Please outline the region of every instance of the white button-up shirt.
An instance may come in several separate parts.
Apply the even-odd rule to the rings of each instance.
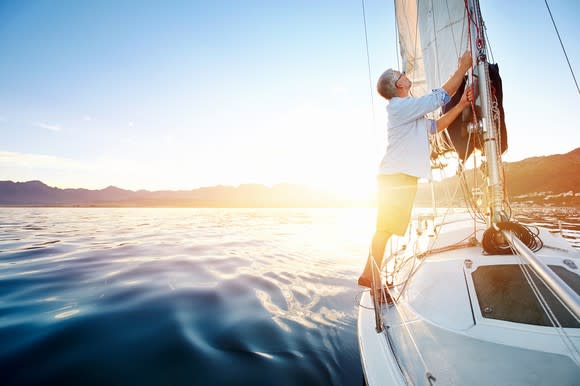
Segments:
[[[421,178],[432,179],[430,159],[429,134],[436,134],[436,121],[426,118],[425,114],[432,112],[447,103],[450,99],[449,95],[442,89],[435,89],[429,94],[419,97],[408,97],[404,98],[394,97],[390,100],[386,108],[388,115],[387,136],[388,142],[385,155],[382,160],[379,167],[379,174],[397,174],[401,173]]]

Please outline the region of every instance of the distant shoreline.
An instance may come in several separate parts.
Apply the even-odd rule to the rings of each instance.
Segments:
[[[26,204],[18,204],[12,205],[0,204],[0,209],[7,208],[55,208],[88,209],[92,208],[129,209],[133,208],[138,209],[376,209],[375,205],[343,206],[266,206],[224,205],[220,206],[198,205],[137,205],[103,204],[71,205],[65,204],[60,205],[56,204]],[[513,202],[511,204],[512,209],[532,208],[536,209],[547,208],[567,208],[580,210],[580,203],[568,204],[570,203],[549,203],[543,204],[535,203],[529,204],[525,203]],[[469,209],[465,206],[461,205],[441,206],[436,207],[440,209],[449,207],[457,209]],[[431,205],[415,205],[415,209],[432,209]]]
[[[110,186],[104,189],[92,190],[80,188],[64,189],[47,185],[40,181],[15,182],[11,181],[0,181],[0,207],[116,207],[129,208],[133,207],[192,208],[325,208],[374,207],[375,195],[370,192],[354,198],[340,193],[298,184],[280,184],[269,186],[258,184],[242,184],[238,186],[221,185],[190,190],[133,191]],[[568,153],[532,158],[512,163],[505,163],[505,184],[508,195],[507,199],[513,207],[521,206],[534,207],[580,207],[580,175],[577,171],[580,166],[580,147]],[[415,200],[415,205],[421,207],[432,207],[432,194],[438,197],[437,207],[465,207],[464,192],[479,191],[479,197],[484,198],[485,182],[480,174],[471,169],[466,171],[463,180],[456,175],[432,184],[420,184]]]

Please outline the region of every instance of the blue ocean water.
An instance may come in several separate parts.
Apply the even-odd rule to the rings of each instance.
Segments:
[[[362,381],[356,334],[357,288],[355,280],[362,265],[372,225],[373,210],[215,209],[1,208],[0,213],[0,384],[167,385],[359,385]]]
[[[361,385],[363,380],[356,334],[356,317],[360,290],[355,283],[363,264],[374,223],[374,209],[120,209],[84,208],[0,208],[0,385]],[[579,248],[580,215],[574,208],[557,211],[522,213],[528,221],[538,220],[556,229],[563,220],[564,235]]]

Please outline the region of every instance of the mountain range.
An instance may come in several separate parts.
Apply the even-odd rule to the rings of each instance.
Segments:
[[[504,168],[506,187],[508,198],[512,203],[554,206],[580,206],[580,148],[576,148],[568,153],[534,157],[511,163],[504,162]],[[458,176],[454,176],[434,184],[434,188],[436,197],[443,197],[461,188]],[[431,188],[426,184],[418,190],[417,203],[423,206],[429,206],[431,201]],[[481,183],[480,173],[475,174],[473,169],[465,171],[465,178],[469,186],[473,186],[474,178]],[[464,205],[463,195],[457,194],[456,199],[446,204],[450,206]]]
[[[8,181],[0,181],[0,206],[77,206],[88,207],[92,206],[105,207],[323,207],[368,206],[374,205],[372,198],[354,201],[326,192],[302,185],[281,184],[270,187],[257,184],[245,184],[237,187],[227,186],[206,187],[184,191],[140,191],[125,190],[112,186],[99,190],[77,189],[62,189],[49,186],[39,181],[18,182]],[[514,163],[504,163],[504,170],[508,184],[509,199],[513,203],[523,203],[537,205],[580,206],[580,147],[568,153],[529,158]],[[460,181],[457,175],[433,184],[436,196],[445,196],[445,192],[460,191]],[[420,184],[416,202],[416,206],[431,206],[431,189],[429,184]],[[461,194],[456,194],[454,199],[446,203],[439,203],[439,206],[451,206],[464,205]],[[470,170],[466,170],[465,177],[471,187],[474,178],[480,178]]]

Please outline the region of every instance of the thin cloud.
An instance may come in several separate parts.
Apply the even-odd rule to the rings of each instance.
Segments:
[[[63,128],[59,125],[54,125],[43,122],[34,123],[34,126],[40,128],[49,130],[54,131],[61,131],[62,129]]]
[[[86,165],[78,161],[62,157],[40,154],[25,153],[0,151],[0,163],[7,169],[11,167],[20,167],[48,169],[54,168],[77,169],[83,170],[88,169]]]

